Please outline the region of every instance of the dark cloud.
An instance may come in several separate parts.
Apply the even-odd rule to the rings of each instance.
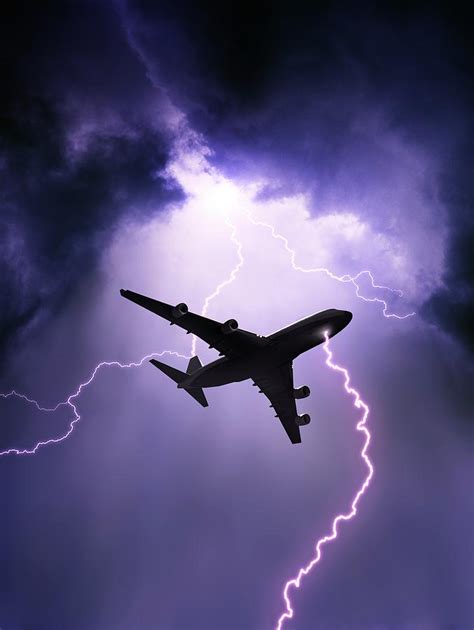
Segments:
[[[92,270],[118,222],[128,213],[136,217],[155,213],[181,194],[160,174],[168,159],[169,143],[153,118],[151,93],[141,66],[129,49],[113,6],[106,11],[95,4],[52,3],[46,6],[31,5],[25,16],[20,8],[2,21],[1,54],[5,70],[0,117],[0,171],[2,182],[0,230],[0,350],[4,350],[15,336],[53,312],[79,279]]]
[[[441,184],[441,192],[443,200],[449,210],[450,230],[450,238],[447,262],[447,268],[444,278],[444,287],[437,291],[423,306],[423,313],[425,317],[439,325],[467,348],[470,352],[474,352],[474,187],[472,174],[472,160],[474,153],[474,144],[471,143],[460,148],[452,160],[451,168],[447,170],[446,177]]]
[[[311,128],[314,122],[301,114],[301,107],[309,100],[322,104],[339,96],[347,103],[345,109],[339,101],[337,110],[318,112],[326,119],[319,124],[330,122],[330,114],[340,122],[349,117],[358,104],[368,105],[364,98],[371,99],[373,105],[385,106],[395,119],[404,125],[420,127],[421,121],[436,121],[440,111],[456,102],[458,92],[465,88],[459,84],[459,77],[467,80],[469,75],[463,55],[467,44],[461,39],[465,26],[451,14],[448,20],[440,10],[417,6],[378,9],[374,6],[347,6],[343,3],[274,2],[268,3],[167,2],[157,4],[131,1],[126,19],[142,44],[158,80],[172,89],[174,99],[188,112],[193,123],[214,137],[222,127],[235,133],[234,141],[247,138],[245,126],[253,121],[268,142],[270,133],[277,137],[280,130],[276,124],[290,118],[295,125],[295,144],[302,139],[297,127],[301,117]],[[343,140],[343,134],[332,125],[327,133]],[[272,130],[264,128],[268,116],[275,121]],[[249,139],[253,137],[254,129],[249,129]]]
[[[373,190],[398,188],[398,159],[379,137],[380,129],[397,134],[406,144],[432,159],[433,169],[425,193],[428,206],[438,194],[447,214],[433,219],[446,224],[450,233],[444,285],[421,310],[422,314],[454,336],[468,348],[472,348],[471,316],[472,298],[472,223],[472,186],[465,172],[472,160],[472,141],[466,150],[466,139],[472,138],[472,44],[466,15],[446,5],[422,3],[351,6],[345,3],[293,2],[229,3],[201,2],[129,3],[127,19],[141,43],[156,82],[168,85],[177,103],[187,112],[194,127],[204,132],[215,152],[215,161],[233,176],[250,172],[281,177],[290,193],[299,187],[313,192],[319,203],[338,194],[357,199]],[[382,230],[396,220],[388,203],[368,218]],[[361,203],[361,217],[369,210]]]

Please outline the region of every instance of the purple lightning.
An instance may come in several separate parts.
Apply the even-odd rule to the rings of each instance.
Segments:
[[[42,407],[39,402],[13,390],[7,393],[0,393],[0,398],[6,399],[14,397],[19,398],[33,405],[40,411],[50,413],[54,412],[62,406],[68,406],[72,409],[74,416],[70,423],[67,431],[59,437],[37,442],[33,448],[29,449],[23,449],[11,448],[0,452],[0,456],[12,455],[35,455],[39,448],[52,444],[56,444],[65,440],[70,436],[81,417],[74,402],[79,396],[85,388],[91,384],[99,370],[105,367],[117,367],[125,369],[139,367],[147,360],[153,357],[169,354],[183,358],[190,358],[173,351],[164,351],[160,353],[152,353],[145,356],[137,362],[132,362],[124,364],[117,361],[104,361],[98,364],[93,370],[91,376],[77,387],[76,391],[72,394],[64,401],[58,403],[53,407]]]
[[[211,294],[205,298],[204,304],[201,311],[201,315],[206,316],[210,303],[214,299],[220,294],[221,290],[233,282],[244,263],[244,259],[242,253],[242,243],[237,238],[237,227],[231,223],[226,216],[225,223],[231,230],[231,241],[236,245],[238,260],[237,264],[231,271],[227,279],[221,282]],[[194,357],[196,353],[196,347],[197,339],[196,335],[193,335],[191,353]]]
[[[73,413],[73,418],[69,424],[67,431],[58,437],[37,442],[33,448],[27,449],[10,448],[0,452],[0,456],[13,455],[33,455],[43,446],[60,443],[68,438],[81,418],[75,402],[85,388],[91,384],[100,369],[104,367],[117,367],[123,369],[139,367],[147,360],[157,356],[172,355],[186,359],[191,357],[172,351],[164,351],[160,353],[151,353],[141,358],[138,362],[122,363],[118,361],[102,361],[94,368],[89,378],[78,386],[76,390],[65,400],[58,403],[53,407],[42,407],[38,401],[14,390],[7,393],[0,393],[0,398],[5,399],[15,397],[35,406],[40,412],[53,413],[62,406],[69,406]],[[213,292],[205,299],[201,314],[205,315],[212,300],[219,295],[222,289],[233,282],[244,262],[241,242],[236,238],[237,229],[226,217],[226,224],[231,230],[231,240],[237,247],[238,262],[231,272],[228,278],[219,284]],[[196,337],[193,335],[191,356],[196,354]]]
[[[361,456],[368,470],[366,477],[353,498],[350,509],[347,513],[337,515],[332,522],[331,533],[318,540],[315,549],[315,554],[306,566],[299,569],[297,576],[287,581],[284,587],[283,593],[286,609],[277,622],[276,630],[281,630],[285,620],[293,618],[294,612],[289,595],[290,588],[294,587],[299,588],[303,577],[307,575],[320,560],[322,556],[322,546],[336,539],[338,535],[338,526],[341,521],[350,521],[357,513],[358,503],[369,486],[374,474],[374,467],[367,454],[371,439],[371,435],[366,425],[369,413],[369,407],[361,398],[357,390],[350,386],[350,378],[348,370],[333,362],[333,354],[329,347],[329,336],[325,331],[325,342],[323,348],[326,354],[326,365],[333,370],[341,373],[344,378],[344,388],[347,394],[353,397],[355,408],[364,410],[362,416],[356,426],[356,430],[364,434],[364,440],[361,452]]]
[[[247,216],[250,222],[256,226],[264,227],[270,230],[273,238],[282,241],[285,249],[290,255],[291,264],[293,269],[304,273],[323,273],[332,279],[340,282],[353,284],[356,289],[356,293],[357,297],[367,302],[375,302],[383,305],[383,313],[384,317],[389,318],[405,319],[414,316],[414,311],[404,315],[400,315],[393,313],[388,313],[388,305],[386,301],[380,298],[374,297],[370,298],[363,296],[360,292],[360,287],[358,281],[361,276],[365,275],[369,277],[372,288],[377,289],[386,290],[396,294],[401,297],[404,293],[400,290],[376,284],[372,272],[368,270],[361,271],[354,276],[347,274],[339,276],[333,273],[326,268],[321,267],[311,268],[304,268],[296,264],[296,251],[290,247],[288,239],[284,236],[278,233],[274,227],[270,224],[253,218],[251,214],[247,211]]]

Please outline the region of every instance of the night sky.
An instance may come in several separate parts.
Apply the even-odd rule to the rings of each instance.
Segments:
[[[222,321],[235,317],[243,328],[264,335],[327,307],[350,310],[354,321],[330,343],[335,362],[349,369],[353,384],[370,408],[371,458],[376,472],[355,519],[341,526],[338,540],[324,548],[322,561],[291,596],[296,614],[284,630],[471,630],[474,626],[473,448],[474,406],[474,216],[473,53],[470,21],[451,3],[419,3],[245,2],[18,2],[0,15],[0,393],[18,392],[48,408],[68,399],[101,361],[140,362],[146,355],[168,351],[190,356],[191,337],[119,296],[122,287],[174,304],[185,301],[191,310]],[[247,630],[273,628],[284,609],[282,587],[312,555],[316,540],[329,532],[333,517],[348,509],[367,472],[360,455],[363,437],[354,430],[361,414],[344,391],[342,376],[327,368],[323,348],[316,348],[295,361],[295,385],[309,384],[313,395],[298,403],[298,410],[312,414],[312,424],[302,428],[302,444],[293,446],[261,395],[247,381],[208,391],[209,409],[203,409],[146,361],[138,368],[103,367],[73,402],[80,417],[66,441],[41,447],[31,456],[14,452],[65,435],[75,414],[67,403],[48,414],[15,394],[0,398],[0,630]],[[364,273],[356,285],[331,278],[322,268],[341,278],[370,269],[378,289]],[[196,349],[203,363],[216,357],[200,340]],[[162,360],[184,371],[187,360],[171,354]]]

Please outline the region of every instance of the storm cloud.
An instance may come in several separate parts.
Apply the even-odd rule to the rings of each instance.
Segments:
[[[172,142],[161,107],[167,97],[184,112],[192,128],[204,134],[213,151],[212,161],[234,178],[257,174],[270,182],[265,194],[280,195],[301,191],[313,195],[312,214],[319,215],[326,205],[356,200],[358,214],[384,231],[398,231],[401,239],[414,228],[405,219],[424,211],[410,200],[400,199],[401,209],[394,210],[385,191],[397,192],[414,172],[412,153],[422,157],[424,172],[415,184],[432,212],[427,219],[440,234],[447,232],[446,244],[432,243],[445,267],[420,283],[429,286],[418,311],[471,349],[472,283],[472,213],[469,171],[472,82],[469,66],[472,52],[462,17],[419,5],[407,10],[351,7],[330,4],[313,7],[303,2],[262,4],[234,3],[120,3],[107,5],[87,2],[80,5],[61,3],[17,8],[2,21],[2,200],[2,319],[0,339],[4,349],[16,333],[43,320],[59,304],[66,291],[87,268],[92,269],[115,226],[128,213],[150,216],[181,196],[177,187],[163,175]]]
[[[2,92],[0,126],[0,339],[3,363],[0,408],[0,627],[78,630],[250,630],[273,627],[283,608],[282,586],[311,555],[316,539],[328,532],[333,515],[346,511],[366,472],[360,457],[361,437],[355,429],[361,413],[344,392],[342,377],[326,368],[321,347],[295,360],[295,385],[309,384],[312,395],[297,406],[313,418],[295,450],[262,398],[247,382],[207,391],[210,407],[204,410],[145,360],[152,352],[173,351],[164,361],[185,371],[191,337],[119,296],[126,287],[199,312],[208,297],[208,316],[223,321],[234,316],[243,328],[265,335],[325,307],[351,310],[354,320],[331,344],[336,362],[348,368],[354,385],[368,405],[374,478],[355,520],[342,525],[337,543],[326,546],[322,562],[294,596],[295,618],[285,628],[337,630],[466,630],[473,627],[472,496],[472,245],[471,36],[466,16],[427,3],[351,6],[347,3],[132,1],[20,3],[0,21]],[[9,392],[14,389],[49,407],[67,399],[83,383],[89,383],[74,400],[80,419],[66,440],[25,457],[2,453],[66,434],[74,415],[70,404],[48,414]],[[403,295],[362,282],[361,294],[387,299],[389,312],[417,314],[402,320],[383,317],[382,303],[360,300],[352,284],[313,270],[325,267],[340,275],[372,269],[376,282],[403,290]],[[103,361],[144,362],[140,368],[94,367]],[[196,348],[203,362],[217,358],[215,352],[199,341]]]
[[[28,3],[28,19],[24,20],[20,9],[2,20],[1,52],[3,61],[0,143],[2,191],[0,263],[1,267],[0,348],[5,350],[17,334],[31,330],[56,310],[78,282],[94,269],[115,228],[125,216],[134,219],[153,216],[171,202],[183,198],[179,188],[163,172],[169,157],[170,141],[159,121],[159,95],[154,94],[123,37],[118,15],[104,6],[51,4],[48,11]]]

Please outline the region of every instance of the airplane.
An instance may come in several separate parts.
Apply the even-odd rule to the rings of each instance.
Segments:
[[[191,312],[185,303],[180,303],[175,306],[170,305],[132,291],[121,289],[120,295],[169,321],[171,326],[175,324],[209,344],[209,348],[217,350],[221,358],[203,366],[196,355],[191,358],[185,373],[155,359],[150,359],[152,364],[177,383],[178,389],[183,389],[205,408],[208,404],[203,389],[251,379],[269,401],[293,445],[301,442],[300,426],[309,425],[310,417],[307,413],[298,416],[295,400],[308,397],[311,393],[308,385],[294,388],[292,361],[301,354],[325,341],[325,333],[330,338],[345,328],[352,319],[352,313],[343,310],[329,309],[300,320],[266,337],[240,329],[237,321],[233,318],[222,323]]]

